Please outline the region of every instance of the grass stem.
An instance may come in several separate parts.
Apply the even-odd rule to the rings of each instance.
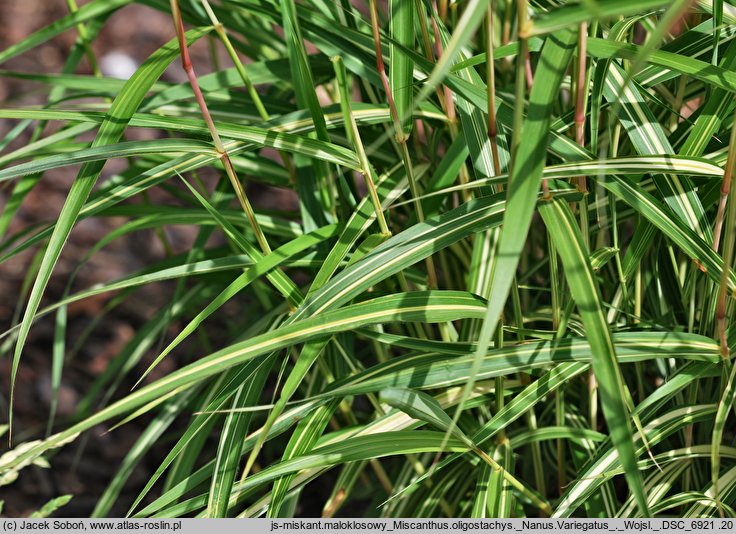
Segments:
[[[183,21],[177,0],[170,0],[182,61],[182,67],[186,74],[203,117],[214,143],[215,149],[222,163],[226,173],[233,187],[240,204],[254,232],[256,239],[264,254],[270,254],[271,249],[257,220],[250,202],[240,181],[237,176],[228,154],[222,142],[203,95],[192,63],[184,33]]]

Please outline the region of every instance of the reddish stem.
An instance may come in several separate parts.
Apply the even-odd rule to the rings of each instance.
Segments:
[[[443,90],[446,104],[448,120],[452,126],[457,122],[455,107],[451,91],[447,86],[443,86]],[[439,29],[436,18],[434,17],[430,17],[432,24],[435,41],[434,45],[436,58],[438,59],[442,57],[443,53],[443,48]],[[433,0],[433,8],[436,15],[441,16],[441,14],[438,10],[437,1]]]
[[[174,18],[176,33],[182,59],[182,65],[193,91],[204,120],[210,133],[218,155],[230,180],[242,208],[248,219],[257,240],[264,254],[270,254],[271,249],[256,219],[255,214],[235,171],[220,138],[198,82],[191,59],[185,36],[183,21],[177,0],[171,0],[172,13]]]
[[[396,135],[403,135],[403,130],[400,123],[398,113],[392,93],[390,89],[389,81],[387,76],[381,48],[378,16],[376,4],[375,0],[370,0],[370,9],[375,52],[377,68],[385,93],[386,93],[391,115],[395,125]]]
[[[719,248],[726,208],[730,189],[731,175],[731,169],[727,168],[722,183],[721,192],[717,212],[714,233],[713,250],[717,252]]]

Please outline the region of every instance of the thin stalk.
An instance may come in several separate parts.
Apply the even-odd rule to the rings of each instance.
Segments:
[[[566,485],[565,444],[565,440],[561,439],[556,439],[556,446],[557,470],[557,479],[560,496],[563,494]],[[564,391],[561,389],[555,393],[555,424],[559,426],[564,426],[565,420],[565,398]]]
[[[446,85],[442,85],[444,99],[439,100],[444,102],[443,108],[448,118],[448,127],[451,140],[454,141],[459,134],[457,114],[452,92],[450,88]],[[441,58],[444,52],[441,35],[437,21],[439,14],[436,0],[433,0],[433,10],[434,16],[430,17],[431,18],[434,37],[434,46],[435,56],[438,61]],[[464,162],[459,171],[459,180],[461,184],[468,184],[470,177],[466,166]],[[466,202],[472,199],[472,193],[468,190],[461,193]]]
[[[542,457],[541,442],[535,441],[530,444],[532,455],[532,459],[535,483],[537,491],[542,495],[546,495],[547,491],[545,479],[544,463]],[[536,431],[538,427],[535,410],[532,408],[527,411],[525,415],[526,421],[528,426],[531,431]],[[531,383],[530,375],[526,373],[520,373],[520,381],[522,386],[525,387]]]
[[[376,59],[376,65],[388,102],[393,122],[396,140],[399,145],[401,157],[406,171],[410,189],[414,202],[418,222],[424,222],[424,214],[413,168],[407,145],[408,136],[404,131],[389,84],[382,53],[376,1],[370,0],[370,13]],[[437,276],[432,257],[428,256],[425,261],[429,288],[438,288]]]
[[[502,28],[502,35],[501,44],[504,45],[508,44],[510,41],[511,32],[512,10],[513,5],[512,0],[505,0],[504,14],[504,18]]]
[[[340,57],[338,56],[332,58],[334,68],[338,84],[340,96],[340,102],[346,127],[346,131],[348,138],[352,141],[361,166],[361,172],[364,177],[376,213],[376,217],[382,234],[387,237],[391,235],[383,211],[382,207],[372,175],[372,168],[368,160],[350,104],[350,99],[347,88],[347,83],[344,65]]]
[[[222,23],[221,23],[209,4],[208,0],[200,0],[211,22],[216,33],[223,44],[235,67],[241,79],[259,114],[264,121],[268,121],[270,117],[255,87],[248,76],[246,69],[236,52]]]
[[[419,15],[418,19],[420,24],[420,29],[424,54],[429,61],[435,61],[426,20],[427,16],[424,4],[422,0],[415,0],[415,4]],[[444,91],[444,85],[435,88],[440,105],[443,111],[446,115],[448,114],[447,105],[443,91]]]
[[[431,43],[427,26],[427,13],[422,0],[416,0],[425,57],[432,62],[439,58],[438,54],[442,54],[442,43],[437,23],[435,17],[431,17],[435,42],[434,51]],[[448,118],[448,129],[451,141],[454,142],[458,134],[457,120],[454,102],[450,88],[443,84],[435,88],[441,108]],[[459,179],[461,184],[469,183],[469,174],[467,166],[464,161],[459,170]],[[447,252],[443,250],[439,252],[440,264],[446,274],[445,279],[449,279]],[[470,200],[471,194],[469,191],[463,194],[466,201]],[[436,1],[433,7],[435,14],[437,8]]]
[[[78,23],[76,27],[86,56],[90,65],[90,68],[96,77],[101,77],[102,74],[93,51],[90,45],[90,41],[86,26],[82,23]],[[78,6],[76,0],[67,0],[67,5],[70,13],[73,14],[78,11]]]
[[[556,247],[551,237],[548,232],[548,248],[550,271],[551,293],[552,321],[553,330],[557,331],[561,320],[561,304],[562,300],[561,289],[559,279],[559,267],[557,259]]]
[[[493,12],[493,1],[491,1],[488,8],[486,40],[486,70],[487,92],[488,122],[488,137],[490,142],[495,174],[497,175],[501,173],[500,157],[499,156],[497,138],[498,133],[497,129],[495,75],[494,49]]]
[[[642,270],[640,265],[636,270],[635,277],[634,300],[634,320],[633,318],[634,325],[640,323],[642,311],[643,289],[643,283]]]
[[[625,276],[621,254],[621,247],[619,238],[618,215],[616,207],[616,197],[611,193],[609,193],[609,204],[611,212],[612,244],[617,251],[615,256],[616,268],[619,279],[622,295],[622,300],[624,307],[629,303],[627,281]],[[618,154],[619,143],[621,130],[621,123],[616,121],[612,129],[612,139],[610,143],[611,157],[615,158]],[[614,120],[610,114],[608,120]]]
[[[576,67],[575,106],[574,125],[575,123],[575,138],[577,144],[583,147],[585,146],[585,127],[587,91],[587,42],[588,36],[587,23],[582,23],[579,28],[578,49],[578,55]],[[580,191],[586,194],[587,190],[587,179],[584,175],[577,177],[577,184]]]
[[[562,298],[559,280],[559,268],[557,257],[556,247],[548,231],[548,250],[550,266],[551,297],[552,317],[552,324],[553,330],[557,331],[562,320],[561,307]],[[557,438],[556,443],[557,475],[558,485],[560,496],[563,492],[566,484],[565,465],[565,455],[564,440]],[[561,388],[555,392],[555,403],[556,425],[560,426],[564,426],[565,418],[565,411],[564,390]]]
[[[473,444],[472,450],[495,471],[500,472],[503,477],[524,496],[528,499],[546,515],[551,515],[552,509],[549,503],[541,499],[534,493],[529,491],[521,482],[494,460],[486,453]]]
[[[686,93],[688,77],[683,74],[678,81],[678,83],[673,109],[670,120],[670,131],[673,132],[676,130],[678,122],[680,118],[680,110],[683,104]]]
[[[223,44],[244,85],[260,116],[263,121],[270,121],[270,116],[265,107],[260,96],[250,78],[244,65],[240,59],[231,42],[224,26],[219,20],[209,4],[208,0],[201,0],[203,6],[220,40]],[[278,151],[283,163],[291,179],[293,184],[296,180],[296,172],[292,160],[286,152]]]
[[[332,59],[336,77],[340,99],[340,104],[344,120],[346,135],[353,145],[361,165],[361,173],[364,178],[374,209],[379,227],[383,236],[388,237],[392,235],[387,223],[373,177],[373,169],[368,160],[364,146],[361,139],[359,130],[350,106],[350,98],[346,72],[341,57],[335,55]],[[409,286],[404,273],[400,271],[397,275],[399,285],[403,291],[409,291]],[[420,325],[415,325],[415,334],[421,338],[427,338],[423,329]]]
[[[533,82],[533,74],[531,64],[531,57],[530,52],[528,44],[525,49],[524,60],[524,73],[527,86],[527,89],[530,90]]]
[[[209,130],[217,152],[233,187],[240,204],[248,219],[257,240],[264,254],[270,254],[271,249],[259,224],[256,219],[253,209],[231,163],[229,156],[220,138],[202,93],[194,70],[185,36],[182,16],[177,0],[170,0],[171,9],[174,20],[177,37],[182,58],[182,66],[188,78],[204,120]]]
[[[628,386],[624,386],[625,397],[625,401],[628,409],[631,414],[632,420],[637,431],[641,436],[642,441],[650,458],[661,473],[662,470],[655,458],[652,452],[650,443],[646,436],[641,420],[635,410],[636,406]]]
[[[578,32],[578,54],[576,66],[575,103],[574,121],[575,127],[575,140],[578,145],[585,148],[585,133],[588,92],[587,46],[588,38],[588,26],[585,22],[580,24]],[[588,214],[588,200],[587,177],[583,175],[577,177],[575,181],[578,189],[583,194],[578,206],[579,214],[579,222],[583,241],[586,247],[590,248],[590,234]],[[598,381],[592,370],[588,374],[588,387],[589,421],[591,428],[595,430],[598,421],[597,404]],[[563,450],[558,447],[558,451]]]
[[[441,97],[438,91],[442,108],[447,116],[447,123],[450,134],[450,139],[454,141],[457,137],[459,132],[457,124],[457,111],[455,108],[455,101],[452,96],[452,92],[447,85],[442,85],[442,92]],[[439,60],[444,51],[442,44],[442,37],[440,33],[440,29],[437,23],[437,18],[440,17],[437,5],[437,0],[432,1],[433,16],[429,18],[432,22],[432,32],[434,35],[434,51],[435,59]],[[461,184],[467,184],[469,180],[468,170],[464,163],[460,168],[459,176]],[[471,195],[469,191],[462,193],[466,201],[470,200]]]
[[[496,406],[496,413],[502,412],[505,404],[505,380],[503,376],[495,377],[495,385],[494,383]],[[496,333],[495,348],[499,350],[503,349],[504,343],[504,337],[503,332],[504,330],[502,318],[499,322]],[[499,445],[506,440],[506,434],[505,427],[499,430],[496,440]]]
[[[596,430],[598,427],[598,383],[594,373],[590,372],[588,376],[588,388],[589,396],[588,400],[589,408],[589,425],[592,430]]]
[[[518,281],[515,275],[513,282],[511,294],[512,300],[512,307],[514,315],[514,320],[517,327],[517,341],[520,342],[524,341],[525,337],[523,332],[524,324],[523,306],[522,305]]]
[[[403,135],[403,131],[396,107],[386,74],[385,66],[380,41],[380,34],[377,9],[375,0],[370,0],[370,14],[376,60],[377,70],[381,79],[382,85],[387,98],[391,116],[394,124],[395,133],[397,137]]]
[[[699,387],[699,382],[695,381],[690,387],[687,393],[688,398],[684,401],[690,404],[697,404],[697,399]],[[691,447],[693,443],[694,425],[690,424],[683,430],[684,440],[684,444],[686,448]],[[685,474],[684,483],[683,485],[685,490],[690,489],[692,480],[692,470],[688,469]]]
[[[519,50],[517,58],[515,89],[515,101],[513,117],[513,130],[511,150],[511,158],[512,166],[516,165],[516,155],[521,139],[521,134],[527,86],[526,73],[526,60],[528,49],[528,43],[525,33],[528,25],[527,0],[518,0],[517,5],[517,12],[519,35]],[[542,187],[544,194],[544,198],[550,198],[549,190],[546,178],[542,183]]]
[[[505,380],[503,376],[495,377],[494,389],[495,391],[495,403],[496,413],[500,413],[503,409],[505,405]],[[496,333],[495,348],[498,349],[502,349],[504,345],[504,333],[503,318],[500,318]],[[499,447],[508,441],[505,428],[500,429],[496,438],[496,443]],[[543,491],[541,494],[544,495]]]
[[[714,239],[714,249],[718,249],[719,240],[723,225],[724,214],[727,208],[724,235],[724,243],[722,255],[723,259],[723,267],[716,303],[716,338],[719,342],[720,350],[724,363],[728,368],[730,362],[729,357],[730,352],[727,337],[727,299],[729,280],[733,260],[736,237],[736,190],[736,181],[731,180],[736,162],[736,121],[735,119],[731,132],[728,156],[723,179],[716,223]]]
[[[457,116],[454,102],[451,91],[446,85],[442,85],[443,89],[445,105],[444,105],[448,119],[448,122],[451,134],[455,136],[457,135]],[[438,9],[436,0],[433,0],[433,8],[436,16],[431,17],[432,24],[435,41],[434,40],[435,55],[438,60],[442,56],[444,51],[438,24],[437,23]]]
[[[720,240],[723,229],[723,225],[726,214],[726,209],[731,188],[734,165],[736,158],[734,143],[736,140],[736,113],[735,120],[731,133],[728,156],[721,187],[720,196],[714,228],[714,233],[713,250],[717,252],[720,247]],[[728,244],[728,239],[725,243]]]

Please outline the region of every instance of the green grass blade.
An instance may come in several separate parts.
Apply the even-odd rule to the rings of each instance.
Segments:
[[[571,58],[574,41],[574,32],[564,31],[549,36],[542,51],[540,62],[541,67],[537,74],[537,79],[544,79],[543,83],[534,84],[531,92],[529,113],[523,125],[523,137],[525,141],[519,148],[514,159],[512,174],[509,179],[506,207],[496,253],[498,260],[494,262],[489,285],[489,304],[480,332],[474,367],[478,367],[494,333],[509,294],[519,260],[533,215],[539,188],[539,181],[544,165],[544,158],[552,109],[562,76]],[[466,387],[466,393],[472,389],[473,377]],[[460,412],[459,408],[453,420],[458,420]]]
[[[603,449],[585,471],[584,475],[565,492],[555,511],[555,517],[569,517],[584,501],[591,493],[611,476],[618,474],[614,469],[619,467],[618,454],[612,446]],[[715,405],[704,405],[700,406],[685,406],[670,411],[660,417],[651,420],[644,427],[647,440],[652,446],[688,424],[701,420],[715,412]],[[645,447],[642,442],[642,436],[636,432],[633,437],[639,453],[644,453]]]
[[[16,343],[11,373],[10,421],[12,422],[12,416],[15,380],[22,351],[34,316],[38,308],[44,291],[63,247],[83,205],[97,180],[102,169],[103,163],[93,162],[84,165],[80,170],[59,216],[59,220],[52,234],[37,277],[30,295]],[[111,107],[106,119],[102,124],[92,146],[108,145],[120,139],[133,113],[137,109],[151,84],[160,77],[166,68],[178,55],[178,49],[175,41],[171,41],[151,56],[130,79]],[[193,41],[206,34],[207,30],[197,29],[188,31],[187,39]]]
[[[282,462],[305,455],[313,450],[313,446],[324,431],[333,415],[338,403],[334,402],[316,408],[310,415],[299,422],[283,454]],[[288,493],[289,487],[294,478],[294,474],[277,479],[274,483],[271,499],[271,503],[268,510],[268,517],[281,517],[280,512]]]
[[[31,49],[80,24],[96,18],[105,16],[111,12],[129,3],[132,0],[98,0],[87,4],[81,7],[75,13],[71,13],[57,20],[43,29],[39,30],[20,42],[13,45],[0,52],[0,63],[3,63],[16,56]]]
[[[402,52],[402,48],[413,49],[415,40],[415,6],[413,2],[400,0],[389,0],[389,12],[391,41],[389,49],[389,85],[396,108],[397,113],[403,132],[395,132],[408,138],[412,128],[414,66],[412,59]]]
[[[645,104],[639,92],[630,84],[625,84],[626,74],[618,65],[612,64],[606,82],[604,94],[610,103],[617,101],[621,103],[618,107],[621,121],[637,151],[641,154],[671,154],[673,150],[662,127]],[[703,208],[691,182],[687,177],[661,176],[655,176],[654,181],[668,206],[699,235],[710,242],[712,234],[711,228],[703,224],[706,219]]]
[[[401,388],[388,388],[381,391],[380,400],[385,403],[406,413],[413,418],[424,421],[435,427],[436,429],[451,433],[455,438],[466,443],[469,447],[473,447],[472,441],[458,428],[454,425],[451,419],[434,398],[424,392]]]
[[[525,29],[525,36],[541,35],[577,25],[582,22],[597,20],[602,20],[624,16],[629,14],[668,6],[669,2],[658,0],[645,0],[634,2],[630,0],[606,0],[605,2],[585,3],[566,5],[560,9],[551,10],[545,15],[533,20],[529,29]]]
[[[179,395],[168,402],[158,416],[150,423],[123,460],[115,476],[105,489],[96,504],[90,517],[103,517],[107,516],[136,465],[140,463],[144,454],[153,446],[191,400],[193,392],[189,391]]]
[[[228,414],[223,425],[218,445],[207,507],[208,517],[227,517],[229,497],[236,479],[243,443],[253,415],[251,412],[234,412]],[[264,366],[249,380],[239,387],[232,401],[232,408],[248,407],[257,403],[270,372],[269,368]]]
[[[579,228],[567,204],[563,201],[552,199],[541,204],[539,209],[561,258],[572,295],[582,316],[593,355],[592,366],[599,385],[603,410],[611,437],[619,454],[619,460],[624,468],[629,486],[643,515],[649,516],[647,500],[640,472],[637,467],[630,420],[625,401],[625,384],[616,355],[616,351],[601,304],[600,291],[594,277],[580,233]]]

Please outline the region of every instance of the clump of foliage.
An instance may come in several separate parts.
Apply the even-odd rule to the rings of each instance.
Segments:
[[[733,182],[736,43],[736,8],[721,0],[611,0],[575,3],[502,1],[138,0],[170,15],[176,37],[156,50],[128,82],[73,74],[108,16],[134,0],[94,0],[80,7],[70,0],[70,14],[0,53],[0,64],[67,30],[80,33],[62,74],[36,73],[31,77],[49,85],[48,106],[0,110],[0,117],[21,120],[6,141],[35,126],[32,144],[3,155],[0,180],[11,185],[0,221],[3,234],[26,196],[51,168],[82,164],[56,221],[2,238],[2,262],[33,246],[38,251],[19,322],[3,334],[14,378],[34,322],[56,318],[56,341],[49,359],[56,389],[64,369],[66,305],[101,293],[118,291],[113,303],[135,299],[139,287],[176,280],[170,303],[150,320],[98,380],[72,420],[51,420],[54,433],[6,458],[4,469],[31,462],[95,426],[152,417],[93,512],[106,515],[133,469],[164,438],[171,448],[129,509],[132,516],[268,516],[358,514],[390,516],[733,516],[736,499],[732,306],[736,284],[733,266],[736,213]],[[198,230],[192,249],[42,308],[41,300],[69,234],[79,220],[114,215],[130,219],[89,251],[88,258],[128,233],[188,223]],[[204,38],[227,51],[230,62],[195,74],[187,47]],[[288,190],[298,202],[298,211],[262,209],[248,197],[254,185]],[[209,347],[207,332],[217,311],[229,301],[240,307],[221,346]],[[135,202],[153,187],[175,196],[180,209]],[[181,60],[189,81],[178,85],[156,82],[170,63]],[[332,491],[322,509],[298,507],[311,486]],[[128,126],[166,133],[151,141],[125,140]],[[154,381],[145,378],[164,359],[176,360],[179,368]],[[106,181],[99,180],[104,163],[122,157],[127,167]],[[143,382],[131,392],[115,390],[123,373]],[[155,341],[173,325],[178,333],[161,348]],[[205,168],[219,172],[215,184],[199,179]],[[61,121],[63,128],[44,136],[45,121]],[[196,352],[179,350],[184,339],[198,343]],[[211,245],[214,234],[226,239],[226,247]],[[92,143],[80,142],[86,132],[96,132]]]

